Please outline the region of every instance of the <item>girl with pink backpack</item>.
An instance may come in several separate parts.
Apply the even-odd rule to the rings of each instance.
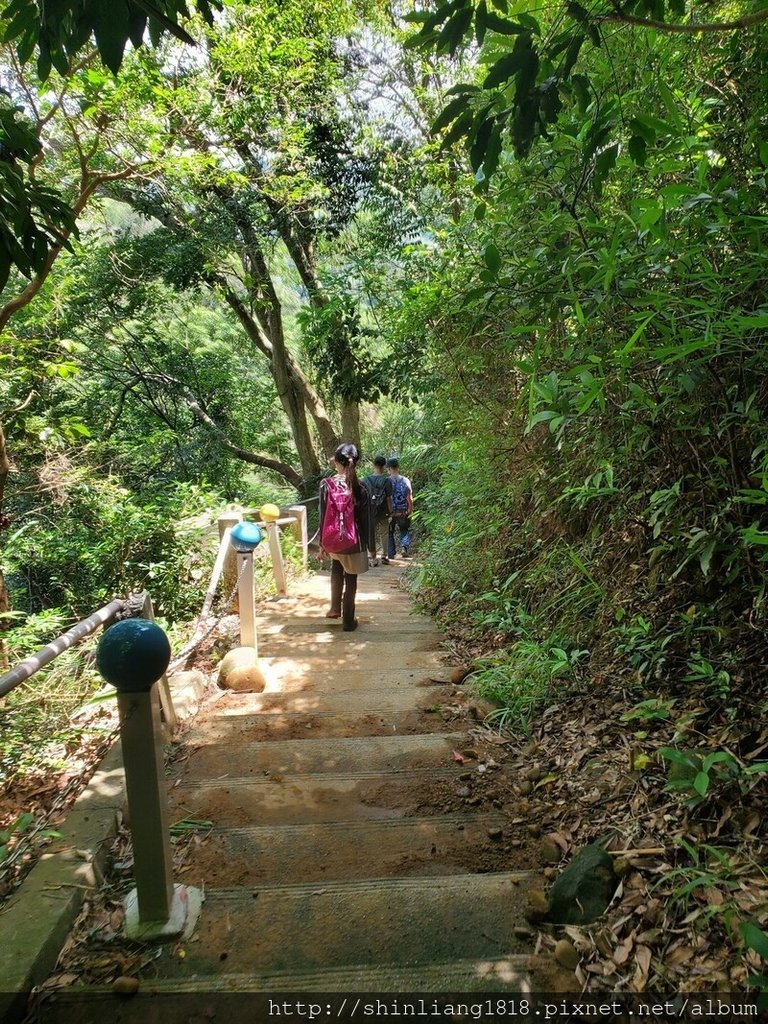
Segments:
[[[359,624],[355,616],[355,604],[358,574],[368,571],[368,552],[372,544],[373,520],[371,513],[369,492],[357,479],[356,467],[360,457],[357,447],[351,443],[342,443],[336,450],[332,460],[336,474],[322,480],[320,486],[320,549],[331,557],[331,606],[325,617],[336,619],[342,617],[344,631],[354,631]]]

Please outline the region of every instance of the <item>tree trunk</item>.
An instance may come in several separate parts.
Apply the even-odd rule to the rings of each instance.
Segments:
[[[317,273],[312,242],[310,237],[302,238],[302,232],[296,221],[283,213],[273,202],[270,206],[278,229],[309,296],[311,305],[320,310],[329,303],[329,298]],[[342,439],[360,446],[360,409],[358,401],[345,401],[342,406]],[[352,355],[348,352],[347,359],[352,363]]]
[[[269,358],[271,371],[279,399],[288,418],[305,480],[317,478],[321,472],[320,463],[316,453],[307,421],[307,412],[312,417],[326,455],[330,454],[338,443],[338,438],[321,399],[284,343],[281,320],[274,308],[269,318],[269,337],[265,332],[245,304],[228,284],[217,276],[214,281],[223,289],[225,299],[258,349]]]
[[[8,651],[7,644],[2,635],[9,627],[10,621],[3,613],[10,611],[10,604],[2,568],[0,564],[0,616],[0,667],[0,671],[6,671],[9,667]],[[0,534],[4,528],[3,509],[3,504],[5,485],[10,468],[2,422],[0,422]]]
[[[350,441],[360,448],[360,407],[359,402],[352,402],[344,402],[342,408],[342,432],[344,441]]]

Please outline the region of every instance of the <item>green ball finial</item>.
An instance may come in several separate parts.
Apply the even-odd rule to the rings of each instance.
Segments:
[[[153,622],[138,618],[124,620],[113,625],[104,633],[98,645],[96,656],[97,667],[103,678],[122,693],[148,692],[167,669],[171,655],[170,643],[164,631]]]

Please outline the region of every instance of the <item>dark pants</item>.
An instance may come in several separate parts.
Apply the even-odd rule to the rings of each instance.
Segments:
[[[400,544],[402,548],[407,548],[410,543],[410,539],[409,535],[411,522],[410,517],[406,514],[396,514],[390,519],[388,537],[388,557],[393,559],[396,553],[395,536],[395,530],[399,529]]]
[[[339,560],[333,559],[331,566],[331,611],[337,614],[341,613],[344,625],[352,625],[355,618],[355,604],[357,585],[357,575],[345,572]]]

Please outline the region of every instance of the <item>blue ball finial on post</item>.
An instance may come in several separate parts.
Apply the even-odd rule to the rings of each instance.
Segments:
[[[242,521],[234,525],[231,530],[231,542],[236,550],[243,553],[253,551],[261,542],[263,538],[263,534],[261,528],[254,523],[247,521]]]
[[[96,657],[97,667],[103,678],[121,692],[128,693],[148,692],[163,675],[169,665],[171,654],[170,644],[164,631],[153,622],[138,618],[124,620],[113,625],[103,634],[98,645]]]

